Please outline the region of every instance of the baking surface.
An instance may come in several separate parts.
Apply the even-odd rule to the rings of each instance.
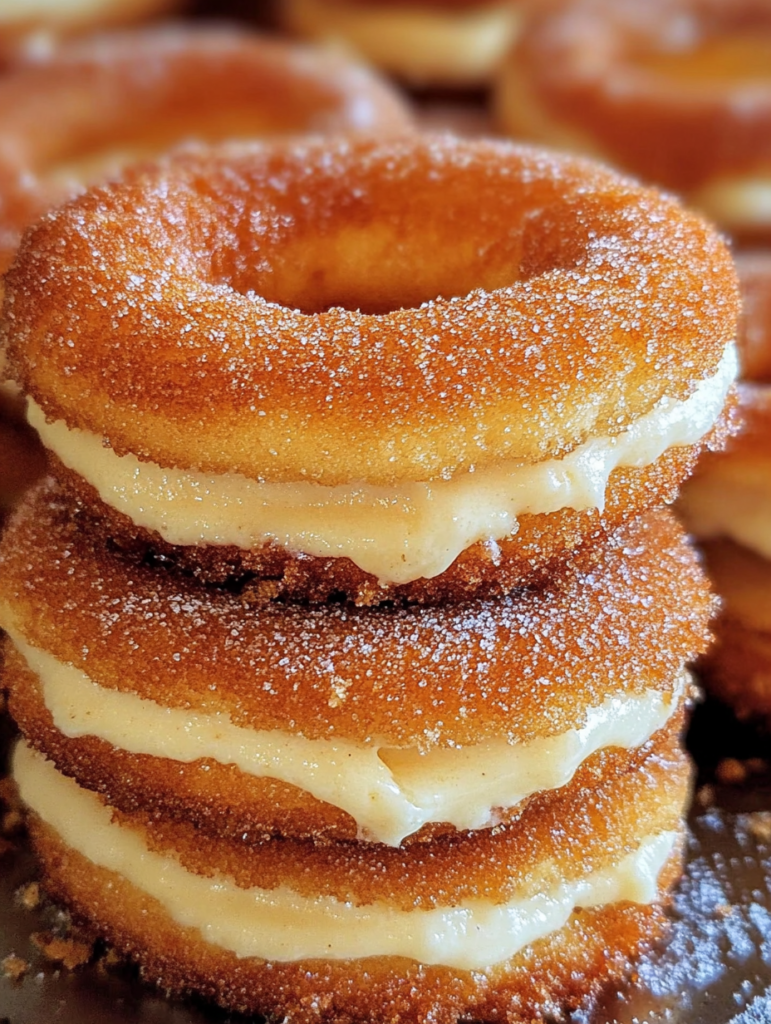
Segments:
[[[692,815],[687,870],[674,898],[672,930],[665,948],[653,952],[639,966],[639,980],[625,994],[609,994],[604,1007],[574,1015],[573,1024],[767,1024],[771,1019],[771,773],[768,766],[735,785],[712,784],[716,766],[722,757],[759,758],[770,748],[768,739],[733,724],[729,713],[715,704],[699,708],[689,741],[702,767]],[[71,971],[48,959],[33,945],[31,934],[61,930],[63,919],[52,906],[26,909],[17,896],[35,876],[35,864],[21,837],[0,860],[0,961],[12,952],[30,965],[20,982],[0,976],[0,1024],[151,1024],[242,1024],[247,1019],[192,1002],[174,1002],[139,982],[133,970],[124,966],[105,966],[104,951],[97,948],[91,962]],[[5,715],[0,724],[4,760],[13,731]]]

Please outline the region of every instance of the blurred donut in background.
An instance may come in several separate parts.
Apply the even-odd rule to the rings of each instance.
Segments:
[[[598,157],[657,185],[676,191],[730,233],[743,240],[771,237],[771,5],[762,0],[559,0],[533,11],[500,72],[495,99],[499,123],[510,134]]]

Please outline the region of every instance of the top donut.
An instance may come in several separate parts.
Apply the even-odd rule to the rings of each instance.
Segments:
[[[670,450],[693,446],[709,433],[721,410],[734,369],[733,340],[739,303],[730,256],[713,230],[671,200],[585,162],[503,143],[407,138],[386,144],[360,139],[227,149],[179,155],[85,195],[52,214],[28,234],[6,283],[5,330],[11,375],[33,399],[32,412],[48,446],[75,472],[90,475],[66,452],[75,435],[97,438],[99,451],[149,464],[204,474],[208,491],[236,475],[264,486],[305,484],[326,488],[377,487],[375,505],[400,505],[400,487],[491,486],[487,473],[522,468],[566,479],[543,501],[529,486],[516,514],[589,507],[585,492],[602,479],[594,507],[603,507],[605,481],[619,463],[581,447],[596,441],[618,452],[634,436],[654,436],[659,448],[627,457],[626,465],[649,467]],[[506,536],[517,529],[500,509],[489,514],[496,525],[472,541]]]

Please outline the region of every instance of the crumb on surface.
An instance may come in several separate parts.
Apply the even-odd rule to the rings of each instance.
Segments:
[[[13,953],[9,954],[0,961],[0,967],[4,976],[15,982],[20,981],[29,971],[31,967],[30,963]]]
[[[17,903],[28,910],[34,910],[39,906],[41,899],[40,887],[38,882],[30,882],[19,889],[16,894]]]
[[[73,970],[89,961],[93,954],[93,944],[73,938],[64,938],[58,937],[48,932],[36,932],[31,935],[32,943],[50,960],[60,963],[68,970]]]
[[[771,811],[758,811],[749,815],[748,826],[750,832],[756,840],[767,843],[771,841]]]

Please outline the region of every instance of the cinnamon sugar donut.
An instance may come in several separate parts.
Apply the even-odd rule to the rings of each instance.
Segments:
[[[85,786],[105,792],[116,807],[150,809],[235,837],[275,832],[394,843],[440,831],[487,827],[514,815],[522,799],[566,785],[582,764],[586,770],[613,745],[622,764],[668,723],[674,728],[688,690],[683,664],[705,649],[712,604],[703,575],[674,520],[660,513],[626,528],[596,552],[585,552],[561,586],[523,592],[495,601],[477,601],[437,608],[371,609],[270,604],[255,614],[235,594],[182,580],[161,569],[132,565],[89,538],[52,482],[37,488],[13,517],[0,547],[0,623],[14,642],[6,657],[4,684],[11,689],[11,710],[29,741]],[[350,781],[343,792],[338,782],[342,764]]]
[[[711,229],[671,201],[590,165],[503,143],[410,137],[384,145],[365,140],[297,144],[181,155],[82,197],[56,212],[29,234],[8,282],[4,321],[11,375],[31,397],[30,420],[68,473],[71,488],[119,543],[178,560],[208,579],[256,572],[270,589],[322,599],[341,589],[365,604],[396,596],[425,601],[508,588],[622,520],[670,499],[719,418],[735,367],[736,283],[728,252]]]
[[[387,134],[409,130],[412,120],[398,97],[374,76],[336,56],[268,39],[243,30],[214,26],[174,25],[99,36],[60,47],[46,58],[22,66],[0,80],[0,135],[4,141],[0,158],[0,269],[4,270],[12,259],[22,230],[45,211],[91,184],[114,175],[127,163],[185,142],[325,132],[374,132]]]
[[[758,716],[771,723],[771,385],[744,383],[740,385],[740,410],[744,423],[742,432],[731,440],[725,452],[704,456],[693,479],[686,483],[678,507],[685,522],[700,540],[712,580],[724,603],[715,625],[716,642],[699,665],[709,690],[734,707],[741,717]]]
[[[66,36],[106,28],[110,26],[128,24],[175,11],[183,6],[182,0],[64,0],[0,0],[0,59],[14,61],[26,55],[33,56],[48,48],[53,40]]]
[[[449,1023],[470,1018],[529,1022],[547,1012],[569,1011],[629,970],[630,960],[662,932],[661,905],[678,870],[680,817],[688,789],[688,766],[679,748],[663,745],[634,768],[599,779],[575,806],[557,797],[536,828],[513,825],[383,852],[360,845],[202,839],[192,827],[141,815],[118,815],[23,745],[17,750],[14,769],[21,795],[31,811],[30,830],[48,890],[121,952],[138,959],[145,977],[172,991],[202,993],[230,1009],[307,1023],[335,1020]]]
[[[516,36],[520,24],[522,2],[515,0],[421,0],[417,3],[406,0],[286,0],[282,7],[282,17],[288,29],[308,38],[345,46],[375,65],[414,85],[467,87],[485,85]]]
[[[675,190],[729,231],[740,237],[771,238],[771,6],[763,0],[558,0],[533,13],[500,72],[496,103],[501,123],[510,133],[599,157],[659,185]]]

